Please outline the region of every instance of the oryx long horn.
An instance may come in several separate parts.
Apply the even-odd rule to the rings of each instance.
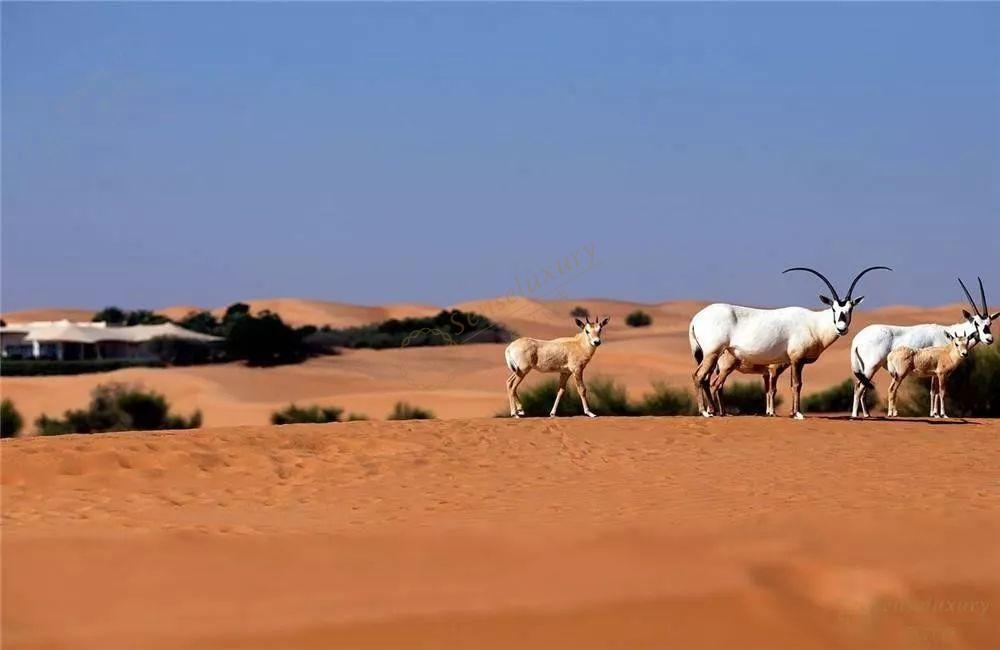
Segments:
[[[846,297],[847,301],[851,299],[853,295],[853,291],[857,284],[860,279],[867,273],[873,270],[885,270],[892,271],[892,269],[888,267],[884,266],[874,266],[865,269],[858,274],[855,278],[851,284]]]
[[[841,302],[839,296],[836,290],[830,281],[821,273],[813,269],[805,267],[794,267],[786,269],[782,272],[783,274],[792,271],[803,271],[811,273],[817,276],[826,284],[833,295],[833,297],[837,302]]]
[[[967,297],[970,304],[977,315],[981,316],[979,309],[961,278],[959,276],[958,280],[964,292]]]
[[[988,316],[989,309],[981,277],[976,276],[979,284],[982,303],[982,315],[984,318]]]

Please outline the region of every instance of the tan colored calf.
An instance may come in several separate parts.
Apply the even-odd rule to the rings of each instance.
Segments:
[[[887,413],[887,417],[897,417],[896,396],[902,381],[911,373],[919,377],[931,377],[931,394],[930,417],[948,417],[945,411],[946,380],[968,354],[969,336],[954,336],[946,331],[945,336],[952,342],[948,345],[915,350],[907,347],[900,347],[890,353],[887,359],[887,368],[892,378],[892,382],[889,388]]]
[[[587,391],[583,379],[583,372],[601,342],[602,329],[609,322],[609,317],[598,322],[590,323],[588,318],[586,322],[576,319],[576,324],[582,329],[576,336],[545,340],[529,338],[518,338],[505,349],[506,364],[512,373],[506,381],[511,415],[517,418],[525,414],[517,393],[517,388],[527,374],[533,369],[546,373],[558,372],[560,376],[559,388],[549,416],[554,417],[568,379],[572,375],[586,415],[596,417],[590,410],[587,401]]]
[[[723,388],[728,377],[734,370],[746,374],[758,374],[762,376],[766,401],[766,408],[765,412],[767,416],[774,416],[778,377],[788,368],[789,364],[756,365],[746,361],[742,362],[735,357],[730,351],[726,350],[720,356],[717,367],[719,373],[710,381],[710,392],[719,415],[725,415],[723,400]]]

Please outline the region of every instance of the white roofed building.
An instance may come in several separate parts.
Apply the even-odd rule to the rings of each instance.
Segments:
[[[59,321],[39,321],[27,323],[10,323],[0,328],[0,342],[3,358],[16,359],[24,358],[68,360],[83,359],[103,359],[148,358],[153,357],[148,345],[155,338],[170,338],[206,344],[220,342],[222,338],[191,331],[171,323],[151,325],[111,326],[104,322],[74,322],[63,320]]]

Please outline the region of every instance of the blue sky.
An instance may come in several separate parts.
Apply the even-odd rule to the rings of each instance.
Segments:
[[[2,306],[154,307],[180,303],[214,306],[242,298],[292,296],[366,303],[416,301],[443,304],[513,292],[522,280],[591,245],[599,266],[561,286],[568,297],[601,296],[649,301],[693,298],[759,304],[817,304],[815,278],[779,274],[786,265],[813,265],[844,285],[861,265],[888,264],[896,273],[869,276],[861,287],[872,303],[936,304],[961,298],[954,276],[981,274],[1000,304],[1000,5],[994,4],[242,4],[2,4]]]

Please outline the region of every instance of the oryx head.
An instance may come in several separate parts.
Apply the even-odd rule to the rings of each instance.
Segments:
[[[588,341],[592,346],[597,347],[601,345],[601,337],[602,331],[609,321],[611,317],[605,317],[599,321],[596,319],[592,324],[588,316],[584,322],[577,318],[575,322],[585,335]]]
[[[975,329],[975,337],[978,341],[988,345],[992,344],[994,339],[990,329],[991,322],[996,319],[1000,318],[1000,312],[989,314],[986,297],[981,278],[976,277],[979,283],[981,302],[981,308],[977,306],[970,293],[960,278],[958,280],[969,301],[974,313],[970,314],[967,310],[963,310],[963,315],[967,322],[971,324]]]
[[[945,336],[946,336],[962,358],[967,357],[969,353],[969,349],[970,335],[954,335],[947,331],[945,331]]]
[[[892,271],[889,267],[881,266],[874,266],[865,269],[858,273],[852,282],[845,298],[841,299],[833,285],[824,275],[813,269],[805,267],[795,267],[787,269],[782,273],[793,271],[806,271],[819,277],[828,287],[833,297],[822,295],[818,296],[821,302],[829,307],[838,335],[845,335],[848,331],[851,321],[853,308],[863,301],[864,296],[853,298],[853,291],[861,277],[870,271],[879,269]]]

